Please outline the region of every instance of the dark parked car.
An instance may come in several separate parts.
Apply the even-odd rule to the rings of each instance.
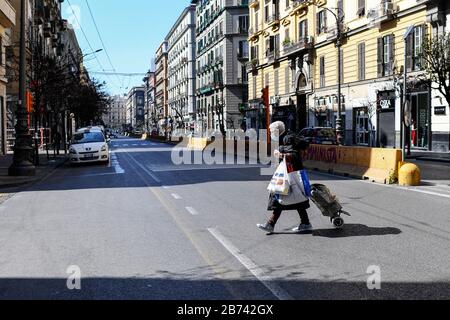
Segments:
[[[324,127],[311,127],[309,128],[305,128],[300,132],[300,136],[304,138],[307,141],[312,144],[318,144],[337,145],[337,139],[336,132],[334,128]]]

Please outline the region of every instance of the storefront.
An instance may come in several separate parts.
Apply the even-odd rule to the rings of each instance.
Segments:
[[[297,131],[297,114],[296,116],[297,111],[295,106],[289,105],[291,106],[273,106],[272,116],[272,120],[271,122],[281,121],[285,124],[286,130],[289,130],[295,132]]]
[[[411,111],[411,126],[410,130],[411,146],[412,148],[423,149],[429,149],[430,145],[431,135],[431,117],[429,95],[428,89],[424,84],[418,87],[413,89],[410,95]]]
[[[266,110],[264,106],[260,100],[249,101],[248,107],[245,111],[245,126],[246,130],[253,129],[258,132],[262,129],[266,129],[267,125],[266,124],[267,121],[266,116]]]
[[[395,112],[396,98],[396,94],[394,90],[389,90],[387,91],[379,91],[377,95],[377,138],[379,147],[386,148],[394,148],[396,145],[396,128],[395,121],[396,117]]]

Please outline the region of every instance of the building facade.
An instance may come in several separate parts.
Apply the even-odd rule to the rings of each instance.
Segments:
[[[7,118],[6,103],[7,99],[6,92],[8,80],[6,73],[6,64],[10,63],[9,58],[5,53],[5,48],[11,45],[11,31],[16,23],[16,11],[10,2],[6,0],[0,0],[0,154],[7,154]]]
[[[400,114],[402,102],[402,72],[406,66],[408,73],[407,91],[412,110],[412,117],[416,125],[416,138],[411,145],[417,148],[432,149],[431,87],[427,81],[414,81],[426,76],[420,61],[421,45],[430,32],[430,26],[427,22],[427,11],[431,1],[392,0],[377,0],[371,1],[357,0],[279,1],[252,0],[250,4],[250,29],[251,60],[248,65],[250,101],[247,119],[251,128],[264,125],[259,119],[264,118],[264,112],[270,112],[271,120],[283,120],[289,128],[298,130],[308,126],[326,126],[335,127],[338,116],[338,64],[341,64],[341,117],[345,134],[345,143],[349,145],[400,147]],[[269,88],[270,106],[261,105],[261,89]],[[336,44],[338,26],[342,32],[341,60],[339,62]],[[406,41],[402,38],[410,26],[412,32]],[[338,24],[338,18],[343,18],[342,23]]]
[[[446,152],[450,152],[450,111],[449,106],[446,100],[436,88],[438,84],[433,84],[433,88],[431,90],[431,112],[432,150],[437,151]],[[445,34],[450,34],[450,2],[443,0],[439,1],[428,3],[427,19],[431,24],[433,37]]]
[[[242,0],[192,0],[196,5],[196,24],[197,28],[196,37],[197,41],[196,50],[196,93],[197,131],[209,130],[239,129],[244,117],[239,110],[247,103],[248,97],[247,76],[245,65],[248,58],[248,28],[249,24],[248,11],[248,1]]]
[[[156,114],[155,99],[156,89],[155,82],[156,84],[155,77],[155,72],[149,70],[143,80],[146,89],[145,102],[145,117],[146,131],[151,133],[153,131],[157,129],[158,118]]]
[[[127,97],[126,106],[126,123],[128,127],[128,130],[135,132],[143,132],[145,129],[145,95],[146,89],[142,86],[138,87],[133,87],[129,92]]]
[[[164,40],[158,48],[156,52],[155,65],[155,70],[156,88],[155,99],[156,115],[158,119],[157,129],[161,135],[166,135],[167,126],[168,122],[168,90],[167,92],[168,84],[168,43]]]
[[[122,130],[127,123],[126,116],[126,104],[127,100],[125,97],[118,95],[112,97],[109,105],[108,106],[107,112],[103,117],[103,121],[107,127],[116,130]]]
[[[195,52],[196,28],[195,6],[194,4],[184,9],[182,13],[168,34],[166,38],[168,45],[168,113],[178,128],[194,128],[194,122],[196,118],[196,103],[195,90],[196,86],[195,75],[196,51]]]

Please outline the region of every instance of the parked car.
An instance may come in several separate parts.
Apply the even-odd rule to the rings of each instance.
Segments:
[[[330,127],[308,127],[310,128],[305,128],[300,132],[300,136],[310,143],[313,144],[338,145],[337,141],[336,130]]]
[[[109,149],[108,145],[107,140],[102,132],[98,130],[90,130],[88,129],[84,131],[79,131],[73,136],[69,150],[70,158],[70,162],[73,164],[79,163],[96,162],[102,162],[109,163]]]

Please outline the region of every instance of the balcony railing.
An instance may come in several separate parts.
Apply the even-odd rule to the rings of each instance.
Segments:
[[[303,50],[312,48],[314,45],[314,38],[311,36],[307,37],[305,37],[296,42],[291,41],[283,43],[283,52],[286,56],[286,54],[290,54]]]
[[[392,20],[398,11],[398,6],[391,0],[386,0],[388,1],[384,2],[377,6],[373,7],[368,10],[367,17],[370,21],[370,24],[373,25],[377,23],[381,23],[387,21]]]

